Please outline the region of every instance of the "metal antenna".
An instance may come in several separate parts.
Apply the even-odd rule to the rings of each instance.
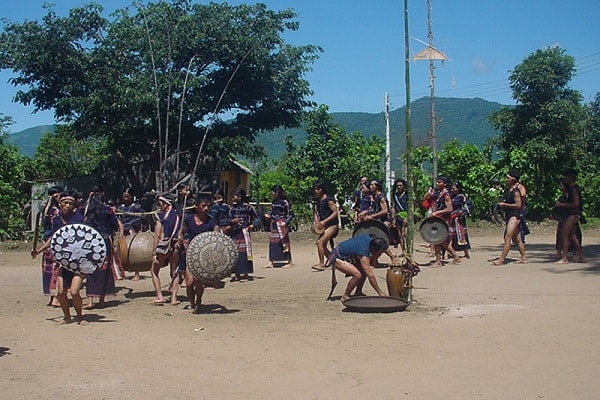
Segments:
[[[426,48],[418,53],[413,58],[413,60],[429,60],[430,99],[431,101],[431,138],[433,162],[433,181],[435,180],[438,174],[436,133],[438,122],[435,107],[435,89],[434,60],[440,60],[443,62],[450,59],[442,52],[436,49],[433,45],[432,18],[431,17],[431,0],[427,0],[428,18],[428,44]]]

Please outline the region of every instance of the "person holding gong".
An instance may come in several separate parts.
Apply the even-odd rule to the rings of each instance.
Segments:
[[[73,322],[70,311],[70,306],[68,296],[70,292],[72,299],[72,303],[76,313],[76,320],[78,324],[86,324],[83,315],[83,301],[80,292],[85,278],[85,274],[67,269],[61,266],[58,271],[57,290],[57,295],[63,314],[63,320],[59,323],[64,324]],[[82,223],[84,220],[83,214],[77,212],[75,206],[76,202],[75,198],[71,192],[62,192],[60,196],[59,204],[60,212],[52,217],[50,224],[50,228],[53,233],[67,224]],[[51,238],[51,234],[40,248],[32,251],[31,255],[34,258],[39,254],[50,248]]]

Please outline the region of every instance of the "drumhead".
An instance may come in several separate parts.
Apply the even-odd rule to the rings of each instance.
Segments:
[[[232,239],[223,233],[217,232],[205,232],[197,235],[190,242],[186,250],[186,261],[187,267],[194,278],[199,280],[204,283],[211,283],[225,278],[230,275],[238,260],[238,251],[236,246]]]
[[[52,236],[49,250],[52,255],[61,266],[73,272],[79,273],[90,274],[103,264],[108,254],[108,250],[105,241],[99,232],[90,226],[79,223],[74,224],[68,224],[58,229]]]

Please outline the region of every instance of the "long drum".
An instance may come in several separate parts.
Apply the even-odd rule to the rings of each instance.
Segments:
[[[422,221],[420,227],[419,232],[424,241],[431,244],[435,245],[443,243],[448,237],[449,233],[449,229],[446,221],[438,217],[429,217]]]
[[[60,228],[52,235],[49,250],[54,259],[64,268],[76,273],[91,274],[104,263],[108,254],[108,249],[105,241],[101,234],[95,229],[88,225],[78,223],[73,224],[68,224]]]
[[[136,272],[149,271],[152,266],[154,250],[154,236],[152,232],[148,231],[145,231],[119,238],[118,243],[118,249],[120,257],[124,270],[131,272]]]
[[[237,262],[238,258],[238,251],[236,246],[232,239],[223,233],[217,232],[206,232],[196,235],[190,242],[186,250],[186,265],[193,277],[206,284],[212,283],[228,277],[231,273]]]

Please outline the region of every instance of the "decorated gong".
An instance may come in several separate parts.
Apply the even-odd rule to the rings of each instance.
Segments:
[[[90,274],[103,264],[108,254],[107,246],[105,241],[99,232],[90,226],[84,224],[76,223],[74,224],[68,224],[58,229],[52,236],[49,251],[58,263],[63,267],[73,272],[79,273]]]
[[[194,278],[199,280],[204,283],[211,283],[225,278],[230,275],[238,260],[238,250],[231,238],[224,234],[219,232],[206,232],[196,235],[190,242],[186,251],[186,261],[187,267]]]

